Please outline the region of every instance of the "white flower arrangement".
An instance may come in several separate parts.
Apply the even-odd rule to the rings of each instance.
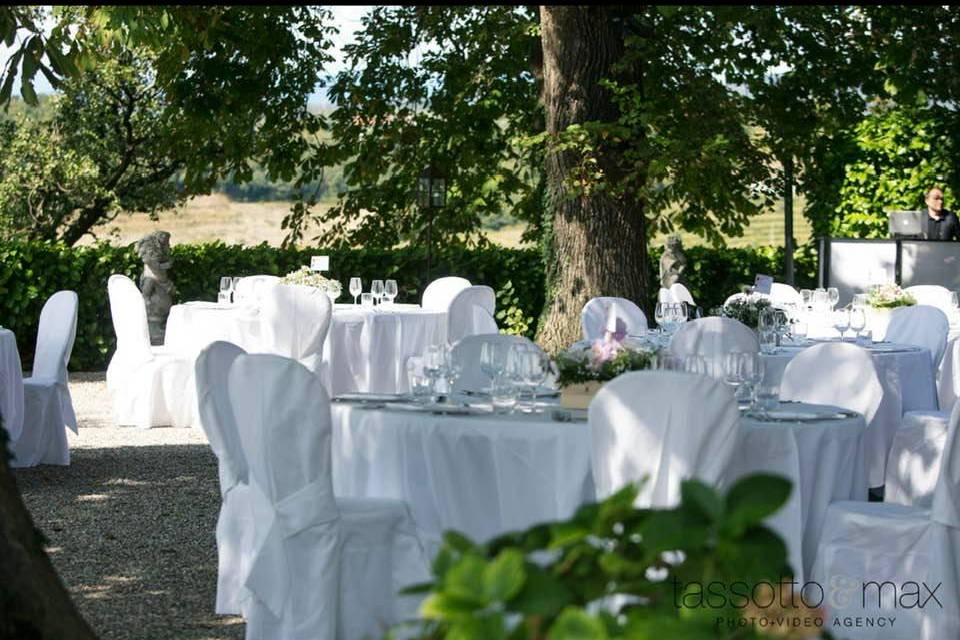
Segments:
[[[281,283],[299,285],[317,288],[323,291],[334,301],[341,293],[342,287],[339,281],[326,278],[318,271],[312,271],[306,265],[295,271],[287,274],[281,279]]]
[[[868,295],[868,303],[871,307],[878,308],[893,308],[905,306],[912,306],[917,304],[916,299],[897,285],[892,283],[878,285],[871,290]]]

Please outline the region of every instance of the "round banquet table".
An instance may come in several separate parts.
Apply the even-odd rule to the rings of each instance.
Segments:
[[[765,472],[783,475],[792,481],[794,489],[787,504],[766,523],[786,540],[790,562],[799,580],[810,575],[825,514],[830,503],[839,500],[867,500],[867,469],[865,457],[865,424],[863,416],[837,417],[798,421],[776,418],[776,410],[770,419],[761,419],[748,414],[741,418],[738,443],[729,468],[729,481],[754,473]],[[838,408],[800,403],[780,403],[781,416],[789,418],[789,412],[818,414],[836,412]]]
[[[11,441],[16,441],[22,433],[24,414],[24,393],[21,362],[14,333],[8,329],[0,328],[0,416]]]
[[[335,494],[347,497],[391,498],[406,501],[432,555],[437,549],[444,530],[455,529],[478,541],[543,522],[570,518],[580,504],[596,500],[591,469],[591,442],[587,422],[553,422],[549,405],[542,414],[482,415],[439,415],[393,404],[379,405],[333,402],[332,464]],[[797,576],[812,565],[822,519],[831,501],[845,499],[866,500],[866,473],[863,458],[864,420],[861,416],[800,422],[742,419],[737,450],[731,462],[729,481],[759,470],[789,477],[796,489],[786,507],[769,521],[771,526],[784,535]],[[836,413],[836,408],[784,403],[791,411]]]
[[[323,359],[329,372],[332,396],[353,392],[370,392],[385,393],[406,392],[409,388],[405,367],[406,358],[422,354],[427,345],[446,343],[446,312],[422,309],[417,305],[398,304],[371,309],[347,304],[335,304],[324,349]],[[257,306],[213,303],[196,301],[172,306],[166,325],[165,346],[177,352],[196,356],[204,347],[217,340],[232,342],[250,352],[264,352],[261,339],[260,316]]]
[[[919,410],[936,410],[938,406],[935,375],[929,350],[915,346],[886,343],[879,343],[865,348],[869,351],[883,389],[883,399],[870,425],[865,454],[868,466],[869,486],[880,486],[884,484],[886,462],[894,435],[901,425],[903,412]],[[773,354],[762,354],[765,370],[765,383],[779,384],[789,361],[808,346],[781,346]]]

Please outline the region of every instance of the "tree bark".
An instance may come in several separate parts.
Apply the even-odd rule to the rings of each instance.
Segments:
[[[7,461],[7,434],[0,426],[0,639],[37,640],[95,640],[96,636],[74,606],[67,591],[54,570],[43,548],[40,535],[36,529],[22,500]]]
[[[648,284],[646,223],[641,203],[631,199],[614,197],[605,191],[572,197],[565,182],[576,168],[579,157],[576,151],[549,150],[546,159],[547,195],[545,217],[552,222],[552,236],[548,238],[546,252],[547,289],[545,309],[536,340],[549,352],[560,350],[581,338],[580,311],[589,299],[596,296],[617,296],[629,299],[646,308]],[[625,48],[622,28],[607,6],[540,6],[544,72],[544,102],[548,132],[552,137],[572,125],[592,121],[612,122],[617,118],[617,109],[609,93],[598,84],[601,79],[612,77],[611,65],[620,60]],[[599,159],[600,167],[612,177],[618,174],[616,150],[608,149]]]

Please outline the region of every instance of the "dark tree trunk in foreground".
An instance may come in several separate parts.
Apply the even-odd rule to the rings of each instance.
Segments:
[[[0,640],[95,640],[96,636],[77,611],[42,546],[40,537],[21,498],[7,460],[7,434],[0,426]]]
[[[580,311],[589,299],[596,296],[620,296],[645,306],[647,291],[647,242],[642,207],[638,202],[614,197],[603,191],[589,195],[571,197],[564,183],[575,171],[580,157],[577,152],[550,150],[546,160],[547,194],[545,218],[552,221],[552,236],[547,247],[547,301],[536,341],[549,351],[562,349],[581,338]],[[608,92],[599,86],[598,80],[612,77],[611,65],[621,59],[624,49],[622,28],[609,7],[541,6],[544,83],[543,95],[548,133],[557,134],[571,125],[592,121],[615,122],[617,110]],[[612,151],[599,158],[600,165],[611,179],[617,175],[617,160]]]

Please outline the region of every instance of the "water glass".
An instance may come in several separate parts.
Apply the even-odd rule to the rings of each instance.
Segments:
[[[849,311],[849,328],[857,334],[865,328],[866,324],[866,313],[862,307],[855,307]]]
[[[813,302],[813,291],[809,289],[801,289],[800,292],[804,308],[809,309]]]
[[[373,280],[371,287],[371,292],[378,305],[381,301],[384,293],[384,285],[382,280]]]
[[[384,290],[384,296],[387,298],[388,304],[392,305],[394,300],[398,294],[398,286],[396,280],[389,279],[385,281]]]
[[[759,341],[761,353],[768,354],[772,354],[776,352],[776,348],[777,334],[775,329],[767,328],[761,328],[758,332]]]
[[[224,276],[220,278],[220,288],[218,296],[218,303],[231,303],[231,296],[233,288],[233,278]]]
[[[494,378],[491,393],[491,400],[495,413],[502,414],[508,414],[512,413],[517,403],[516,388],[505,376]]]
[[[834,312],[833,317],[833,326],[840,334],[840,341],[843,342],[844,333],[847,331],[850,326],[850,315],[848,310],[845,309]]]
[[[754,397],[754,408],[763,411],[769,411],[777,409],[779,405],[779,385],[765,382],[757,385]]]
[[[831,309],[835,308],[839,301],[839,289],[835,287],[831,287],[827,289],[828,298]]]
[[[431,393],[430,380],[424,376],[421,368],[411,360],[407,366],[407,376],[411,394],[415,402],[421,403],[425,403],[429,400]]]
[[[374,297],[372,293],[368,292],[365,292],[360,295],[361,307],[366,308],[372,308],[374,305]]]
[[[500,342],[485,342],[481,344],[480,365],[481,371],[493,381],[503,375],[506,369],[507,347],[510,346]]]
[[[357,300],[358,296],[362,293],[362,282],[361,278],[357,277],[351,277],[349,283],[349,293],[353,296],[354,300],[354,305],[357,306]]]
[[[436,345],[428,345],[424,351],[423,356],[423,374],[429,381],[431,392],[435,395],[430,399],[436,403],[439,399],[436,395],[436,384],[439,378],[445,374],[446,355],[444,346]]]

